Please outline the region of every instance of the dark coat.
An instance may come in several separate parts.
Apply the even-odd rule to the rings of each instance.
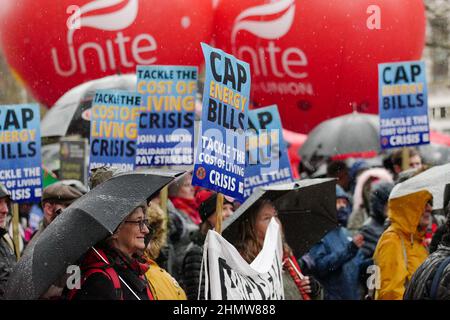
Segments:
[[[390,193],[394,185],[389,182],[383,182],[375,185],[371,192],[370,199],[369,219],[363,226],[360,231],[364,238],[364,243],[361,249],[365,257],[372,258],[376,248],[378,241],[385,229],[385,222],[386,218],[384,215],[384,209],[388,201]]]
[[[192,243],[188,247],[182,264],[181,273],[181,282],[184,289],[186,293],[188,300],[198,300],[198,294],[200,277],[200,273],[203,256],[203,247],[206,236],[199,231],[192,235]],[[204,279],[202,279],[200,290],[200,299],[204,299]]]
[[[193,234],[199,230],[199,228],[192,220],[189,216],[177,210],[169,199],[168,204],[169,225],[168,240],[168,244],[169,252],[167,253],[168,259],[167,265],[168,265],[167,271],[178,281],[182,283],[181,272],[182,264],[188,247],[191,243]]]
[[[12,270],[17,261],[15,253],[13,249],[8,243],[5,237],[8,237],[6,229],[0,228],[0,299],[3,299],[4,294],[6,287],[7,280],[8,280]]]
[[[437,270],[442,262],[448,257],[450,256],[450,247],[441,243],[437,250],[429,256],[413,275],[409,284],[408,285],[404,295],[404,300],[430,300],[432,282]],[[445,268],[440,278],[436,299],[441,300],[450,300],[450,264],[445,267]]]

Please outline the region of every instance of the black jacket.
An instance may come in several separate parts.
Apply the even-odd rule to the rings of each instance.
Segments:
[[[201,266],[203,255],[203,247],[206,236],[199,231],[191,236],[192,242],[188,247],[185,256],[183,260],[181,271],[181,283],[184,289],[187,296],[188,300],[198,300],[198,296],[199,282]],[[200,299],[204,299],[204,277],[202,280],[200,292]]]
[[[389,198],[390,193],[394,185],[389,182],[382,182],[376,184],[372,190],[370,196],[370,205],[369,214],[370,218],[368,220],[363,226],[360,231],[364,238],[364,243],[361,250],[366,258],[372,258],[376,248],[378,241],[385,229],[385,221],[384,210]]]
[[[189,216],[177,210],[169,199],[168,204],[169,225],[168,240],[167,246],[169,249],[167,256],[167,270],[178,282],[182,282],[181,270],[184,258],[188,248],[192,242],[192,238],[195,233],[198,232],[199,228],[192,220]]]
[[[0,299],[3,299],[6,287],[7,280],[8,280],[12,270],[16,263],[17,259],[14,251],[5,239],[4,236],[8,236],[6,230],[0,227]]]

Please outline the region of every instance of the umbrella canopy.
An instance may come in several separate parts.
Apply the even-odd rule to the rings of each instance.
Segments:
[[[113,89],[129,91],[135,91],[137,82],[135,73],[126,75],[117,75],[109,76],[84,83],[66,92],[45,115],[41,122],[41,134],[42,138],[60,137],[68,135],[81,135],[82,137],[89,138],[90,132],[90,115],[87,110],[91,108],[96,89]]]
[[[436,166],[425,171],[395,186],[390,195],[389,199],[392,199],[400,197],[423,190],[429,191],[433,196],[433,209],[435,210],[442,209],[446,204],[444,201],[444,196],[446,185],[450,184],[450,164],[444,164],[446,165]]]
[[[316,157],[331,157],[345,154],[363,156],[374,156],[380,151],[379,132],[379,118],[375,115],[353,112],[353,113],[337,117],[323,122],[313,129],[299,151],[300,155],[307,160]]]
[[[124,218],[143,202],[182,173],[145,170],[120,174],[106,181],[79,198],[71,205],[48,226],[26,252],[14,268],[8,283],[5,298],[10,299],[37,299],[54,283],[64,274],[68,266],[75,263],[90,247],[112,234]]]
[[[431,165],[440,165],[445,164],[450,162],[450,147],[440,144],[434,143],[432,140],[430,144],[423,145],[418,147],[420,154],[424,163]]]
[[[223,236],[232,243],[238,239],[238,228],[239,222],[245,219],[250,208],[260,199],[269,199],[273,202],[279,214],[279,218],[283,225],[286,241],[293,250],[295,255],[299,257],[304,254],[328,232],[337,226],[335,179],[324,178],[326,179],[307,179],[285,184],[276,185],[257,189],[252,196],[247,199],[230,218],[225,221],[223,227]]]

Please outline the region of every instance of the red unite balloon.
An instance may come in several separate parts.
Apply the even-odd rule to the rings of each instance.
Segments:
[[[166,65],[201,65],[203,62],[200,41],[209,42],[212,36],[213,24],[213,10],[211,1],[199,0],[172,0],[168,1],[152,0],[2,0],[0,36],[2,48],[9,64],[28,87],[37,100],[50,107],[65,92],[83,82],[118,73],[134,73],[137,65],[161,64]]]
[[[257,106],[266,106],[272,104],[278,104],[284,128],[307,134],[315,125],[326,119],[348,113],[355,109],[370,113],[378,113],[378,79],[377,64],[384,62],[404,61],[420,59],[424,47],[425,31],[425,12],[422,0],[281,0],[277,1],[261,0],[219,1],[215,16],[215,36],[216,46],[251,64],[252,80],[252,99]]]

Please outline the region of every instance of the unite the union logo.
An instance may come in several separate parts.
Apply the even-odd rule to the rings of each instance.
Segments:
[[[153,54],[151,57],[144,58],[141,54],[157,50],[157,43],[155,39],[152,35],[145,33],[139,34],[133,37],[127,36],[123,32],[135,22],[139,9],[138,0],[94,0],[80,7],[67,19],[67,31],[66,42],[70,61],[60,61],[57,48],[51,48],[51,56],[54,68],[57,74],[63,77],[68,77],[73,75],[78,72],[84,74],[88,71],[86,59],[87,52],[92,53],[102,72],[111,71],[116,71],[122,68],[132,68],[138,64],[154,64],[157,59]],[[74,40],[76,32],[84,28],[91,28],[103,31],[117,31],[111,38],[103,41],[90,41],[82,43],[78,43]],[[117,10],[107,13],[108,9]],[[130,57],[126,52],[131,52]],[[97,10],[101,12],[96,14]]]
[[[291,38],[285,39],[292,30],[297,17],[296,13],[298,1],[294,0],[280,0],[265,4],[259,5],[244,9],[235,19],[231,33],[231,42],[233,55],[242,60],[249,62],[252,68],[252,74],[257,77],[263,77],[268,79],[257,83],[253,86],[254,90],[273,94],[314,95],[313,86],[308,80],[308,59],[306,53]],[[240,36],[249,33],[259,39],[249,42],[239,41]]]

